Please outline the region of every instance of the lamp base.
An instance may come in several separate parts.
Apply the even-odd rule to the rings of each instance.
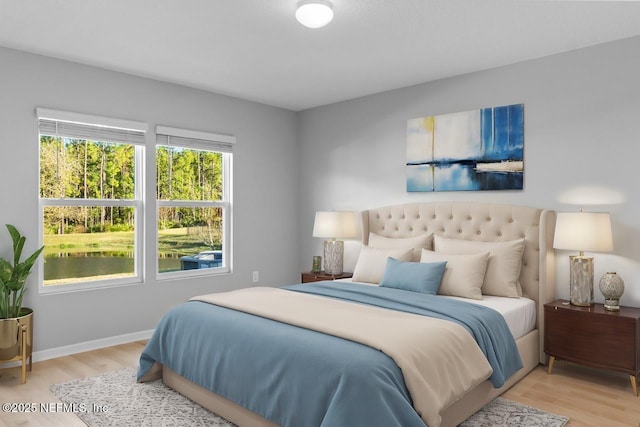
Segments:
[[[594,269],[593,257],[577,256],[570,256],[570,304],[578,306],[589,306],[593,305],[594,299],[593,285]]]
[[[337,240],[328,240],[324,242],[324,270],[326,274],[338,275],[343,273],[343,264],[344,242]]]

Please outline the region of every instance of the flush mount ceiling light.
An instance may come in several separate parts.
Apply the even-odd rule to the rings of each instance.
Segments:
[[[325,0],[302,0],[297,3],[296,18],[302,25],[311,28],[319,28],[328,24],[333,18],[332,2]]]

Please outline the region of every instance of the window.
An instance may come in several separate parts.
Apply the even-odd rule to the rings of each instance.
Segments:
[[[236,138],[230,136],[158,126],[156,130],[157,139],[156,156],[157,248],[157,270],[161,277],[207,274],[230,271],[231,265],[230,235],[231,181],[232,148]]]
[[[39,123],[40,231],[45,248],[40,290],[45,293],[60,292],[142,282],[145,275],[143,254],[156,255],[158,277],[165,278],[231,272],[231,183],[232,149],[236,138],[232,136],[158,126],[156,130],[155,164],[145,157],[146,123],[43,109],[37,111]],[[146,169],[146,179],[155,180],[155,193],[145,194],[145,164],[155,166]],[[153,246],[154,239],[158,247],[144,248],[145,243]],[[150,226],[143,227],[145,213]],[[144,229],[154,235],[143,238]],[[152,223],[155,211],[157,227]]]
[[[45,248],[41,292],[54,292],[116,285],[142,281],[142,273],[142,170],[146,124],[137,122],[42,109],[37,109],[40,145],[40,227]]]

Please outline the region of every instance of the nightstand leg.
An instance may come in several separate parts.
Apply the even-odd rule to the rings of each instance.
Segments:
[[[638,394],[638,390],[636,381],[636,377],[632,375],[630,375],[630,379],[634,395],[637,397],[639,396]]]
[[[555,357],[554,356],[550,356],[548,366],[548,374],[551,374],[552,372],[553,366],[555,361]]]

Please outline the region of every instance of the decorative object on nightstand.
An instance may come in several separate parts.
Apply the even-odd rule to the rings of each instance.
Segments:
[[[624,282],[622,278],[614,272],[608,272],[599,280],[599,287],[601,292],[605,299],[604,308],[610,311],[619,311],[620,307],[620,299],[624,292]]]
[[[311,272],[314,273],[318,273],[321,271],[322,257],[320,256],[313,256],[312,268]]]
[[[584,256],[584,251],[595,252],[609,252],[613,250],[613,245],[610,218],[608,213],[594,213],[581,211],[570,213],[558,213],[553,247],[557,249],[572,250],[579,250],[579,255],[570,256],[570,304],[580,306],[589,306],[593,304],[593,288],[594,268],[593,257]]]
[[[313,236],[332,239],[324,241],[324,270],[326,274],[338,275],[343,273],[343,264],[344,242],[336,239],[344,239],[355,238],[358,234],[356,225],[354,212],[337,211],[329,212],[325,212],[321,211],[316,213],[313,232]]]

